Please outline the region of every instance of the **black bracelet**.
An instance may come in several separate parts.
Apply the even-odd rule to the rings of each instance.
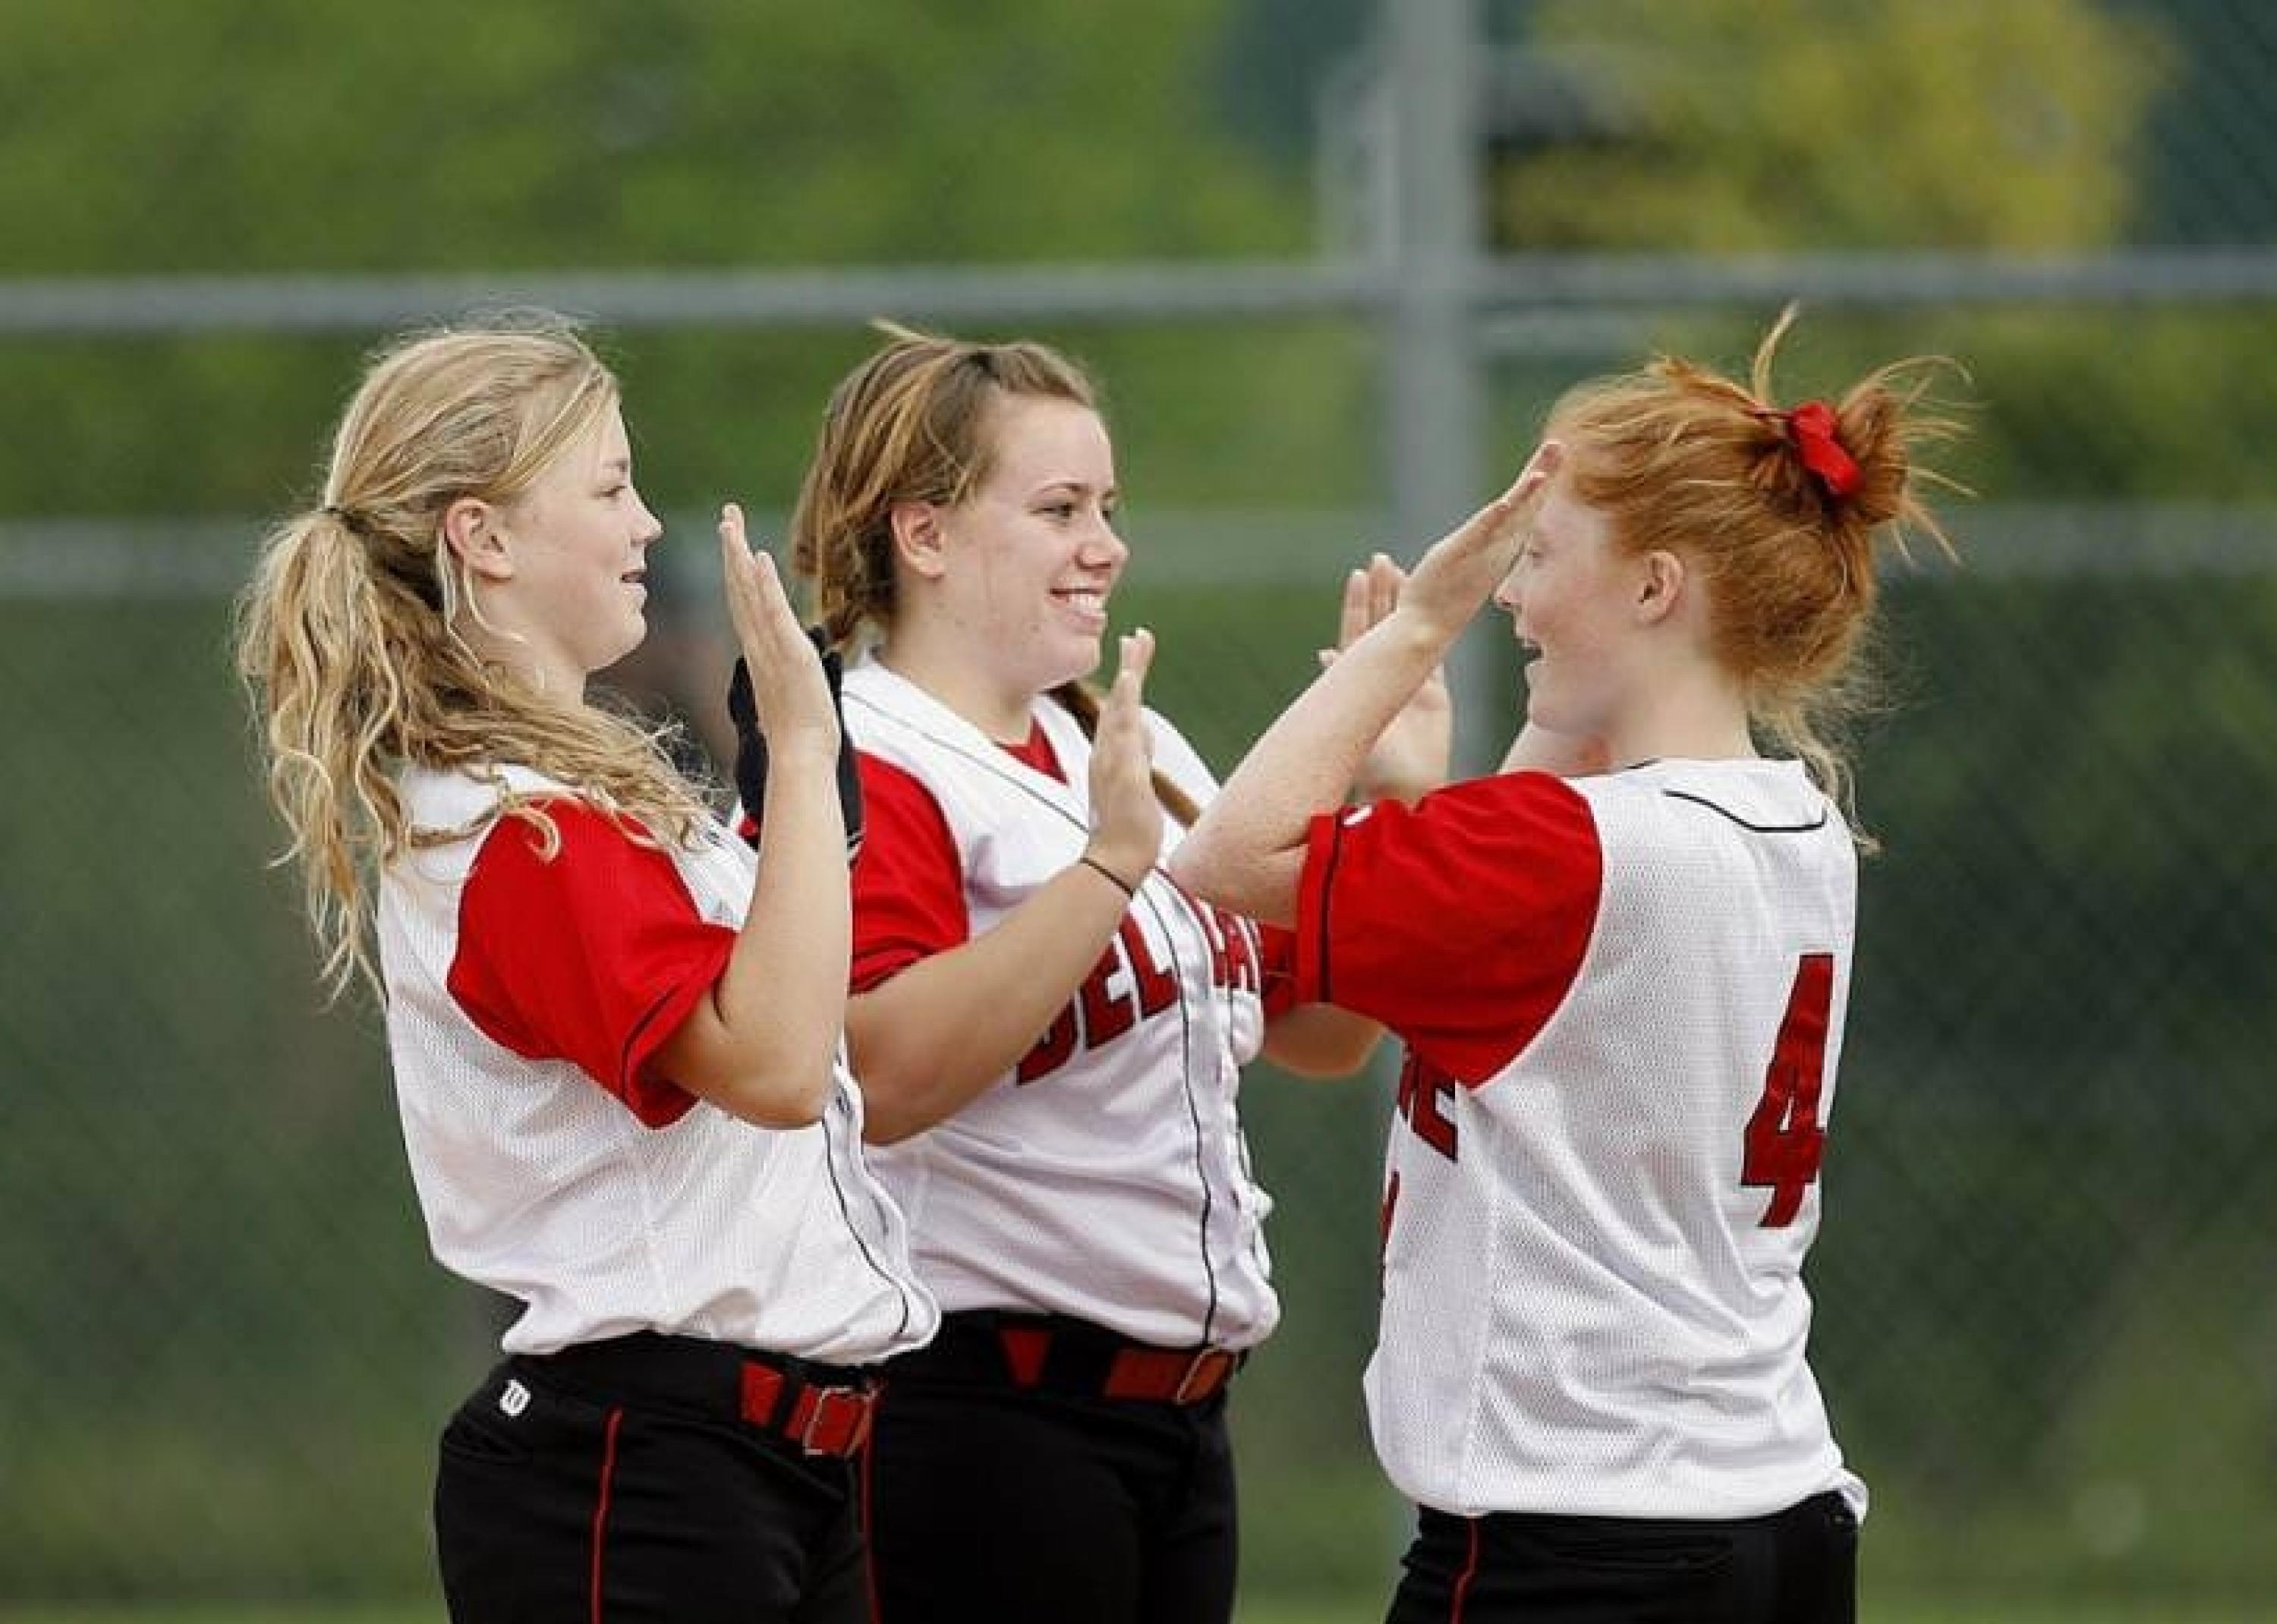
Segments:
[[[1093,869],[1108,879],[1124,893],[1127,898],[1135,899],[1135,887],[1125,881],[1105,865],[1087,854],[1079,856],[1079,863]]]

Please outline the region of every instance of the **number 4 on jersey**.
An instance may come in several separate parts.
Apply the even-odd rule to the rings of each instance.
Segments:
[[[1814,952],[1801,957],[1778,1031],[1763,1094],[1746,1127],[1741,1183],[1772,1189],[1772,1199],[1760,1223],[1763,1227],[1783,1227],[1795,1220],[1809,1185],[1818,1177],[1825,1142],[1820,1108],[1833,983],[1833,955]]]

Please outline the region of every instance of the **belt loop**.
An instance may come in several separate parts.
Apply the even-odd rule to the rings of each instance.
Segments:
[[[781,1372],[758,1361],[747,1358],[742,1362],[740,1410],[744,1421],[764,1429],[773,1429],[786,1380]]]
[[[1042,1377],[1053,1335],[1049,1329],[1038,1326],[1017,1326],[1006,1324],[996,1329],[1003,1356],[1017,1385],[1025,1390],[1037,1386]]]

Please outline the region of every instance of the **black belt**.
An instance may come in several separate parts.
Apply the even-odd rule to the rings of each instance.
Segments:
[[[878,1385],[874,1374],[699,1339],[645,1332],[571,1347],[552,1355],[517,1355],[512,1362],[542,1384],[548,1381],[600,1398],[641,1400],[755,1427],[789,1441],[806,1453],[845,1459],[858,1453],[868,1438]]]
[[[933,1343],[893,1360],[887,1368],[895,1379],[1009,1387],[1079,1396],[1182,1405],[1199,1404],[1222,1392],[1245,1360],[1247,1352],[1210,1347],[1165,1347],[1133,1340],[1087,1322],[1064,1317],[979,1311],[946,1315]]]

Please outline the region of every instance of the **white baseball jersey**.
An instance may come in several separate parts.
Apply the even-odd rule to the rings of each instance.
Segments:
[[[448,1269],[524,1303],[502,1341],[506,1351],[539,1353],[642,1330],[682,1334],[840,1364],[866,1364],[920,1344],[938,1325],[936,1307],[909,1266],[902,1217],[862,1163],[860,1098],[843,1066],[820,1121],[787,1132],[750,1125],[682,1090],[653,1070],[651,1059],[724,968],[750,898],[755,857],[716,823],[687,851],[644,846],[561,784],[510,766],[499,777],[519,793],[545,796],[562,839],[558,857],[545,861],[529,823],[501,817],[472,835],[403,855],[384,875],[377,914],[389,1041],[407,1153],[436,1256]],[[465,830],[489,815],[498,792],[469,776],[412,770],[400,785],[415,827]]]
[[[1520,772],[1314,820],[1301,885],[1297,990],[1378,1016],[1410,1044],[1388,1156],[1381,1334],[1365,1380],[1376,1447],[1394,1483],[1418,1502],[1458,1516],[1493,1511],[1726,1519],[1769,1513],[1833,1488],[1863,1509],[1863,1487],[1845,1469],[1804,1353],[1812,1307],[1800,1272],[1819,1220],[1818,1163],[1842,1039],[1853,946],[1856,864],[1850,831],[1795,763],[1666,762],[1573,782]]]
[[[1186,896],[1158,866],[1145,877],[1116,937],[1061,1017],[1014,1069],[947,1120],[870,1156],[910,1218],[916,1266],[948,1311],[998,1309],[1070,1315],[1151,1344],[1246,1348],[1269,1335],[1279,1315],[1262,1229],[1271,1203],[1254,1180],[1236,1109],[1240,1066],[1259,1052],[1264,1023],[1257,929]],[[856,986],[876,985],[881,944],[894,935],[900,881],[925,837],[911,809],[939,836],[937,885],[961,889],[962,919],[898,962],[982,934],[1078,859],[1089,839],[1088,739],[1056,701],[1039,699],[1032,717],[1062,777],[1021,759],[872,657],[850,668],[844,679],[846,725],[863,755],[867,831],[856,873]],[[1216,785],[1187,742],[1150,712],[1155,763],[1199,802]],[[1165,853],[1183,832],[1166,818]]]

